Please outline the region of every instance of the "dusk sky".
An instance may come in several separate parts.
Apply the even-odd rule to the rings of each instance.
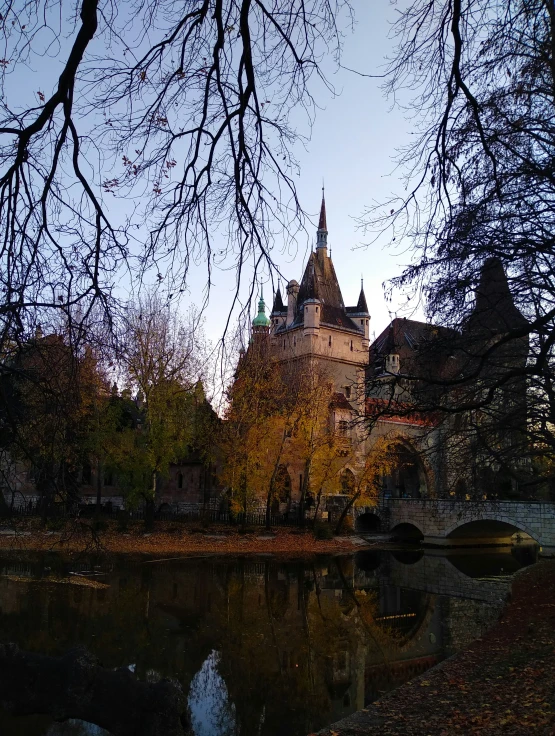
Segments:
[[[311,138],[305,150],[299,145],[296,151],[301,173],[296,181],[299,199],[304,209],[313,215],[313,226],[310,230],[310,239],[298,240],[297,253],[280,253],[279,242],[275,246],[274,257],[286,279],[301,279],[309,247],[314,243],[321,197],[322,179],[325,183],[327,219],[332,256],[346,305],[356,304],[362,276],[371,317],[371,334],[381,332],[404,300],[395,294],[392,302],[386,303],[381,283],[400,272],[401,268],[410,258],[406,243],[398,243],[396,250],[389,248],[387,237],[366,248],[360,247],[371,239],[356,224],[366,206],[387,198],[391,192],[401,192],[404,186],[393,160],[397,147],[408,141],[412,124],[399,109],[393,109],[380,87],[380,79],[365,78],[344,70],[336,71],[330,62],[330,78],[338,93],[335,98],[321,85],[312,89],[321,107],[316,116]],[[345,30],[343,65],[370,74],[382,73],[385,56],[393,53],[393,41],[387,37],[396,8],[385,0],[378,2],[359,0],[354,2],[357,23],[353,35]],[[234,271],[215,271],[214,287],[206,313],[206,333],[214,342],[221,338],[235,286]],[[201,302],[205,272],[202,267],[190,278],[191,300]],[[264,287],[265,302],[271,307],[271,282]],[[299,116],[299,130],[304,133],[308,131],[304,117]],[[413,315],[422,319],[422,310]],[[254,317],[256,307],[253,303],[251,311]]]

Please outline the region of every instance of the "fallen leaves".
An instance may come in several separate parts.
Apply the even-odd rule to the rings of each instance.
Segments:
[[[458,655],[426,673],[422,679],[417,678],[370,705],[351,719],[345,719],[345,729],[334,732],[339,735],[378,733],[382,736],[451,736],[455,734],[478,736],[553,736],[555,732],[555,661],[553,649],[555,638],[555,622],[552,609],[555,604],[555,561],[544,561],[526,570],[514,580],[512,599],[501,620],[491,631]],[[329,730],[324,729],[320,735],[333,736]],[[379,731],[374,728],[379,718]]]

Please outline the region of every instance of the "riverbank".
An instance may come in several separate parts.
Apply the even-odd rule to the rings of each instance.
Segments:
[[[68,522],[60,529],[45,529],[37,519],[26,519],[11,527],[5,524],[0,530],[0,550],[24,551],[55,551],[69,553],[88,551],[103,551],[107,553],[122,553],[165,556],[186,554],[195,555],[269,555],[293,557],[307,557],[324,554],[348,554],[372,546],[360,538],[353,535],[340,536],[329,539],[317,539],[311,530],[292,528],[279,528],[268,531],[260,527],[244,529],[221,525],[214,525],[204,528],[189,524],[173,522],[157,522],[154,531],[146,533],[143,522],[132,523],[124,530],[118,529],[114,522],[106,522],[99,528],[88,520],[79,523]]]
[[[378,733],[382,736],[451,736],[456,733],[489,736],[521,736],[525,734],[548,736],[555,734],[555,561],[543,561],[518,573],[513,583],[511,598],[499,623],[467,649],[351,716],[318,732],[318,736],[360,736]]]

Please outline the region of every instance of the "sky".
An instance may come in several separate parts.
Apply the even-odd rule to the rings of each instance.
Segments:
[[[382,283],[397,274],[410,258],[406,244],[399,243],[394,251],[386,238],[362,248],[371,239],[356,225],[366,206],[387,198],[391,192],[402,192],[404,186],[393,160],[397,148],[409,140],[411,124],[398,109],[393,109],[380,87],[381,80],[362,77],[342,69],[337,72],[330,61],[331,81],[339,94],[334,97],[321,87],[314,91],[321,109],[317,112],[310,140],[305,149],[299,145],[296,150],[301,172],[295,181],[301,206],[313,216],[311,240],[315,241],[323,180],[325,184],[328,236],[332,257],[346,306],[357,304],[362,276],[371,318],[370,334],[380,334],[405,300],[400,294],[394,294],[392,301],[386,303]],[[385,57],[393,52],[393,41],[387,37],[396,9],[388,0],[354,0],[357,22],[353,33],[346,32],[342,65],[369,74],[382,74]],[[233,272],[215,272],[213,293],[206,311],[205,331],[212,342],[220,339],[236,287]],[[296,254],[286,255],[279,253],[279,243],[275,250],[275,257],[286,280],[295,279],[300,282],[310,244],[306,239],[299,240]],[[201,268],[197,274],[192,272],[190,281],[191,299],[200,303],[205,274]],[[271,284],[267,283],[263,296],[271,308]],[[413,313],[403,312],[403,316],[424,319],[420,310]],[[299,116],[299,130],[305,133],[304,119]],[[256,312],[256,303],[251,306],[252,318]]]
[[[292,279],[301,280],[309,249],[315,241],[322,186],[324,181],[327,211],[328,241],[345,304],[356,305],[362,277],[371,318],[370,334],[380,334],[405,300],[397,293],[389,303],[384,299],[383,282],[399,274],[411,257],[406,243],[396,243],[396,250],[389,249],[386,237],[365,247],[370,240],[356,223],[368,205],[388,199],[389,194],[402,192],[404,185],[395,169],[394,157],[397,149],[410,141],[412,123],[385,98],[379,79],[363,77],[344,68],[338,70],[331,57],[322,59],[324,68],[337,93],[335,97],[322,83],[316,82],[310,89],[319,106],[308,143],[296,145],[295,152],[300,169],[295,181],[299,201],[304,210],[312,215],[313,225],[308,227],[309,234],[298,240],[295,248],[284,253],[278,241],[272,254],[286,282]],[[338,21],[345,29],[342,66],[376,76],[383,72],[385,58],[393,53],[394,43],[388,34],[398,6],[396,0],[352,0],[356,22],[352,34],[344,18]],[[217,344],[226,326],[236,287],[236,273],[229,267],[214,270],[210,300],[204,312],[204,330],[213,344]],[[74,34],[69,32],[61,48],[25,68],[22,64],[11,82],[16,99],[41,89],[50,94]],[[184,314],[191,305],[203,304],[206,281],[206,266],[191,267],[187,291],[181,305]],[[305,117],[300,110],[294,120],[301,135],[310,133]],[[126,203],[104,197],[112,213]],[[247,269],[243,277],[245,298],[252,275]],[[269,281],[264,293],[270,309],[273,297]],[[422,311],[402,314],[422,319]],[[256,299],[251,305],[252,319],[256,312]],[[119,287],[125,292],[124,280]]]

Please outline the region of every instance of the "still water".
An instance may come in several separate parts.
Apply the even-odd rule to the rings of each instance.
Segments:
[[[321,558],[316,562],[278,562],[269,558],[224,560],[213,558],[164,561],[132,561],[123,557],[68,563],[53,555],[20,558],[0,557],[0,642],[13,642],[26,651],[58,656],[77,646],[87,648],[107,669],[126,668],[139,681],[154,682],[175,677],[185,693],[185,733],[197,736],[302,736],[350,714],[469,644],[498,620],[515,571],[535,560],[535,548],[515,548],[501,552],[483,550],[447,555],[414,551],[366,551],[353,557]],[[48,715],[14,716],[0,710],[1,736],[105,736],[109,732],[78,718],[57,723]],[[102,585],[96,588],[53,581],[84,572]],[[38,677],[34,689],[48,686]]]

